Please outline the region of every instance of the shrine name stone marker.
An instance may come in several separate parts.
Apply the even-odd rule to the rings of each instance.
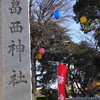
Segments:
[[[30,47],[29,23],[28,4],[28,0],[0,0],[0,100],[32,100],[31,80],[30,61]]]

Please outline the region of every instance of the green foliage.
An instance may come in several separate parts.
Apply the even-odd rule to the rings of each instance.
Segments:
[[[36,7],[33,9],[32,9],[34,13],[32,13],[31,26],[30,24],[31,34],[31,52],[33,55],[32,54],[33,71],[33,75],[34,77],[34,72],[37,70],[37,71],[41,72],[35,76],[35,79],[37,76],[37,87],[41,87],[43,92],[44,93],[51,92],[47,89],[50,89],[51,83],[52,85],[55,81],[57,74],[57,64],[50,63],[50,61],[67,63],[69,68],[68,73],[68,82],[67,84],[72,86],[72,90],[73,89],[73,85],[75,82],[81,92],[81,96],[85,96],[87,92],[86,92],[84,88],[87,87],[88,87],[89,82],[95,81],[93,80],[95,79],[97,72],[99,75],[99,71],[98,69],[100,65],[98,62],[99,60],[100,54],[98,50],[93,47],[90,46],[87,42],[83,41],[82,40],[81,44],[76,44],[72,42],[70,37],[66,34],[69,30],[64,28],[57,23],[59,21],[54,20],[54,19],[51,21],[53,13],[53,11],[54,11],[59,8],[57,4],[57,7],[58,8],[52,9],[52,4],[56,5],[56,4],[60,3],[61,4],[64,0],[59,1],[61,2],[55,3],[55,0],[52,1],[48,0],[43,0],[46,2],[39,3],[38,1],[38,10]],[[85,32],[90,32],[91,30],[95,30],[95,32],[94,36],[96,40],[99,40],[100,39],[98,35],[96,34],[100,31],[99,27],[96,26],[99,25],[99,17],[96,16],[99,16],[97,12],[100,11],[100,9],[99,4],[100,4],[99,0],[77,0],[77,2],[75,6],[74,7],[74,11],[76,14],[75,21],[76,19],[78,23],[80,18],[83,15],[87,17],[88,21],[87,23],[83,24],[81,24],[82,28]],[[35,64],[37,60],[35,57],[35,56],[38,52],[38,49],[42,47],[45,48],[46,52],[41,60],[38,60],[39,64],[40,63],[37,67],[34,64]],[[50,5],[48,6],[44,5],[46,4]],[[70,67],[72,65],[75,67]],[[35,66],[36,68],[36,70],[35,71]],[[79,83],[80,85],[80,86],[78,85]],[[65,5],[64,8],[65,10]],[[80,87],[81,85],[81,89]]]
[[[72,85],[72,87],[74,83],[76,84],[78,88],[81,93],[80,96],[86,96],[86,93],[88,96],[92,96],[95,94],[90,92],[92,91],[90,90],[89,89],[90,94],[87,94],[87,90],[86,92],[85,87],[88,87],[90,83],[93,83],[91,82],[95,81],[95,77],[100,74],[100,70],[99,72],[100,68],[99,67],[100,65],[99,60],[100,54],[99,50],[98,52],[95,52],[95,49],[90,47],[89,46],[86,42],[82,41],[80,45],[77,45],[76,50],[76,51],[72,53],[72,56],[71,56],[69,61],[72,65],[72,62],[74,67],[70,68],[68,74],[69,72],[68,77],[68,84]],[[74,91],[73,96],[75,96],[74,94],[76,93]]]
[[[39,76],[39,80],[37,80],[38,86],[44,87],[44,89],[49,88],[50,84],[52,84],[55,80],[56,76],[55,72],[56,68],[55,65],[51,64],[49,64],[49,61],[56,61],[60,62],[63,61],[64,57],[66,57],[66,55],[68,55],[69,48],[68,50],[67,45],[68,43],[66,42],[72,42],[70,38],[67,34],[68,30],[67,30],[59,25],[60,23],[61,22],[66,21],[64,20],[70,17],[71,17],[70,12],[69,14],[70,10],[72,4],[68,1],[70,0],[46,0],[40,1],[34,0],[30,0],[30,20],[31,38],[31,42],[32,66],[32,75],[33,91],[35,95],[35,90],[36,88],[34,84],[36,84],[35,80],[37,76],[38,78]],[[41,49],[41,47],[45,48],[46,52],[41,60],[39,60],[40,64],[40,66],[37,66],[37,68],[40,72],[41,73],[37,75],[33,74],[36,72],[36,68],[35,63],[36,65],[36,60],[35,55],[39,52],[37,52],[40,47]],[[58,10],[62,12],[62,17],[58,20],[54,19],[53,16],[54,12]],[[44,72],[45,69],[48,72]],[[67,49],[67,51],[66,52],[66,47]],[[65,11],[62,10],[65,9]],[[66,5],[68,6],[65,6]]]
[[[67,44],[68,46],[68,42],[71,42],[70,38],[68,38],[70,37],[66,35],[66,33],[65,29],[55,23],[54,23],[50,26],[52,27],[52,31],[51,34],[46,34],[48,35],[45,40],[43,40],[44,42],[41,41],[40,45],[38,46],[41,47],[45,48],[46,52],[43,56],[43,57],[40,61],[39,59],[40,64],[41,65],[37,66],[37,70],[40,71],[40,75],[36,75],[39,77],[43,76],[42,77],[42,78],[36,81],[39,83],[40,87],[50,87],[48,86],[55,82],[55,80],[57,77],[57,65],[55,65],[49,62],[51,61],[55,61],[60,62],[64,61],[65,58],[63,58],[67,56],[68,54],[69,56],[68,52],[65,51],[69,51]],[[46,70],[46,72],[43,71]]]
[[[84,23],[80,23],[81,25],[81,30],[85,32],[83,33],[87,33],[93,31],[94,31],[94,37],[98,42],[99,45],[100,37],[100,33],[99,35],[100,31],[99,33],[100,27],[100,0],[76,0],[76,4],[74,6],[74,13],[76,14],[74,18],[76,21],[77,22],[79,22],[81,17],[83,16],[87,16],[86,17],[88,21],[87,22],[83,24]]]
[[[80,55],[80,52],[77,56],[77,53],[74,58],[76,61],[75,67],[76,66],[80,67],[77,69],[79,73],[81,70],[81,73],[78,78],[79,78],[78,82],[81,84],[82,88],[84,88],[84,87],[89,85],[88,81],[89,83],[90,81],[90,83],[96,79],[97,75],[99,75],[100,74],[100,70],[99,66],[100,66],[99,60],[100,56],[99,45],[100,47],[100,33],[99,35],[100,27],[100,0],[76,0],[76,4],[74,6],[74,13],[76,14],[74,18],[77,21],[75,22],[80,22],[80,18],[83,16],[86,16],[87,20],[87,22],[83,24],[84,23],[80,23],[81,27],[81,30],[85,32],[83,33],[88,33],[92,32],[93,34],[93,35],[95,42],[95,46],[91,47],[92,46],[88,45],[88,48],[84,50],[84,49],[80,51],[83,51]],[[92,97],[94,94],[94,93],[90,93]],[[83,93],[81,89],[80,91],[85,95],[84,92]],[[85,45],[84,47],[86,47]],[[81,50],[81,47],[80,48]],[[80,83],[79,81],[80,80]]]
[[[76,21],[77,19],[78,23],[81,16],[86,16],[89,21],[91,22],[95,20],[96,19],[100,19],[100,0],[76,0],[76,4],[74,6],[74,12],[76,15],[75,19]]]

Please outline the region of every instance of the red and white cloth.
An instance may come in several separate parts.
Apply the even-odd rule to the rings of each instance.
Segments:
[[[65,91],[66,87],[65,88],[66,84],[66,77],[68,69],[68,66],[67,65],[59,64],[58,67],[58,100],[66,100],[66,95]]]

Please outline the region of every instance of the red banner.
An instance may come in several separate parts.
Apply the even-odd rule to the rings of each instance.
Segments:
[[[58,100],[66,100],[66,95],[65,91],[66,87],[65,88],[66,83],[65,85],[66,81],[66,76],[68,68],[68,66],[61,64],[59,64],[58,67]]]

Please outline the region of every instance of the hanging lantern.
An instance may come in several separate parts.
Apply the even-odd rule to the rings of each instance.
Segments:
[[[59,17],[60,19],[60,12],[56,11],[54,13],[54,18],[58,19]]]
[[[43,71],[46,72],[46,70]]]
[[[42,60],[42,55],[40,54],[38,54],[37,53],[36,58],[40,60],[41,58]]]
[[[40,48],[38,52],[41,54],[44,54],[45,53],[45,49],[44,48]]]
[[[81,24],[82,23],[86,23],[87,22],[87,18],[84,16],[83,15],[80,19]]]
[[[88,90],[90,89],[87,87],[85,87],[86,92]]]

